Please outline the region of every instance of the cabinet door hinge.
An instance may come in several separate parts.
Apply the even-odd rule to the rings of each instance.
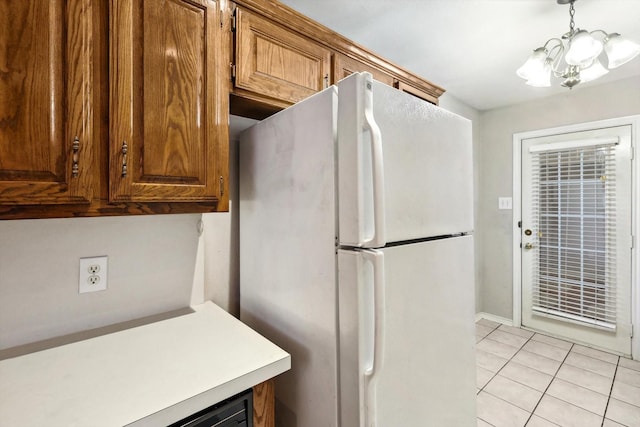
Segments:
[[[236,64],[230,63],[231,73],[231,79],[232,81],[235,80],[236,76]]]
[[[219,190],[220,196],[221,198],[224,194],[224,178],[225,177],[221,176],[219,178]]]

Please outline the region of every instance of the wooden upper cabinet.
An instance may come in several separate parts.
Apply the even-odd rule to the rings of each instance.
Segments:
[[[236,13],[235,62],[236,66],[235,87],[289,103],[295,103],[321,90],[329,84],[331,52],[323,46],[282,27],[260,16],[238,7]]]
[[[417,97],[426,101],[433,104],[438,105],[438,100],[439,96],[444,92],[439,89],[433,93],[430,93],[398,80],[394,86],[399,90]]]
[[[93,196],[95,146],[92,140],[92,0],[2,0],[0,4],[0,205],[82,203],[88,203]]]
[[[342,54],[338,53],[334,54],[333,83],[336,83],[342,79],[356,72],[363,72],[365,71],[371,73],[374,79],[390,86],[394,86],[394,78],[379,69]]]
[[[228,201],[228,91],[226,83],[220,84],[228,73],[221,72],[217,56],[221,48],[220,26],[221,18],[218,3],[212,0],[112,0],[110,15],[110,86],[109,201],[160,202],[193,201],[218,203],[218,210],[224,210]]]

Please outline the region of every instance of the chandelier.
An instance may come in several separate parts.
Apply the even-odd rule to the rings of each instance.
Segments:
[[[575,11],[574,6],[575,0],[557,0],[557,4],[569,4],[570,22],[569,32],[565,33],[561,38],[551,38],[542,47],[536,48],[525,63],[516,72],[518,76],[526,80],[526,84],[536,87],[548,87],[552,85],[550,79],[552,72],[555,77],[564,79],[561,85],[570,89],[578,84],[594,80],[608,73],[610,69],[616,68],[628,62],[640,54],[640,45],[624,38],[619,33],[607,33],[601,29],[590,32],[575,27],[574,20]],[[603,66],[599,59],[603,49],[606,54],[607,60],[607,67]]]

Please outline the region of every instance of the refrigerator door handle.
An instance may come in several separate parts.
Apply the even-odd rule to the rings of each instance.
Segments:
[[[384,286],[384,255],[382,251],[374,250],[362,250],[363,258],[372,264],[373,268],[372,283],[364,283],[361,300],[363,316],[362,327],[362,335],[364,339],[362,371],[364,400],[364,413],[361,419],[365,421],[365,426],[371,426],[376,418],[375,412],[376,402],[375,390],[375,375],[382,365],[382,353],[384,346],[384,315],[385,309]]]
[[[384,172],[381,131],[374,118],[373,111],[373,99],[372,82],[369,78],[365,80],[364,107],[364,128],[369,131],[371,138],[371,148],[373,201],[373,216],[374,226],[373,235],[370,239],[363,241],[364,247],[382,247],[386,244],[385,229],[385,205]]]

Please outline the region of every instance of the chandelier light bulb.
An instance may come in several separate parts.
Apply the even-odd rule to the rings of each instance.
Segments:
[[[593,61],[592,65],[580,71],[580,82],[585,83],[596,79],[608,73],[610,71],[604,67],[597,58]]]
[[[543,47],[541,47],[534,50],[534,51],[527,60],[516,72],[518,76],[526,80],[528,80],[537,75],[544,72],[548,51]]]
[[[551,85],[550,81],[551,73],[551,64],[547,61],[545,61],[543,68],[538,70],[535,74],[529,75],[528,80],[527,78],[526,84],[535,87],[550,87]]]
[[[608,60],[608,69],[614,69],[628,62],[636,57],[640,54],[640,45],[622,37],[619,33],[612,33],[607,36],[604,47]]]
[[[565,61],[570,65],[577,65],[583,67],[587,66],[593,62],[603,50],[603,46],[602,42],[596,39],[588,32],[584,30],[580,30],[570,38],[569,45],[569,49],[565,57]]]

